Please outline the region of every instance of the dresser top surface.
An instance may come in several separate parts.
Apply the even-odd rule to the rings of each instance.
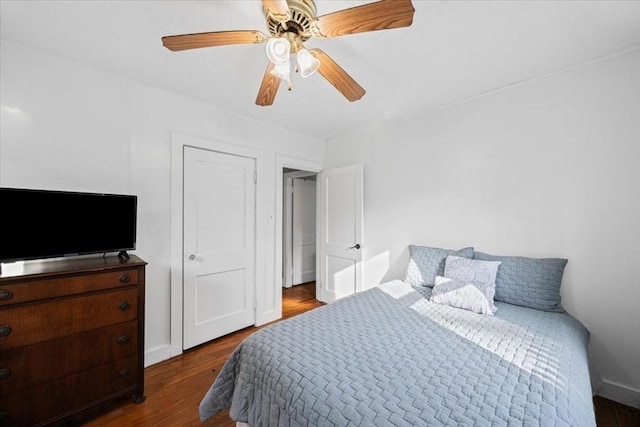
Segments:
[[[0,281],[8,279],[45,277],[71,273],[86,272],[88,273],[143,266],[148,264],[137,256],[130,254],[130,259],[123,259],[115,255],[106,257],[100,256],[82,258],[33,261],[27,261],[18,266],[14,266],[9,264],[4,264],[0,273]]]

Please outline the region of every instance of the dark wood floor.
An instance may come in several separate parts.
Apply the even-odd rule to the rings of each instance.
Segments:
[[[125,400],[111,405],[106,413],[83,425],[93,427],[153,426],[184,427],[190,426],[199,427],[211,426],[228,427],[235,427],[235,423],[228,417],[228,410],[202,424],[198,417],[198,405],[232,350],[247,336],[259,328],[250,327],[189,350],[174,358],[146,368],[145,372],[146,390],[145,388],[146,401],[137,405]],[[640,411],[597,396],[594,400],[598,427],[640,427]],[[283,290],[283,317],[288,318],[323,305],[315,299],[315,282]]]
[[[594,399],[597,425],[601,427],[636,427],[640,426],[640,410],[609,400],[597,395]]]

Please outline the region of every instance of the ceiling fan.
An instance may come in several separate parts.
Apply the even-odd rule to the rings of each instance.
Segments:
[[[336,37],[358,33],[407,27],[412,24],[414,11],[411,0],[383,0],[342,10],[324,15],[317,16],[314,0],[262,0],[267,26],[271,37],[267,37],[261,31],[251,30],[221,31],[167,36],[161,38],[165,47],[173,51],[237,44],[267,43],[266,48],[269,61],[256,100],[256,105],[267,106],[273,103],[281,81],[287,81],[291,90],[290,72],[292,54],[296,55],[296,73],[299,69],[302,77],[308,77],[317,71],[351,102],[358,100],[366,93],[361,86],[321,49],[315,48],[308,51],[302,44],[312,37],[321,38]]]

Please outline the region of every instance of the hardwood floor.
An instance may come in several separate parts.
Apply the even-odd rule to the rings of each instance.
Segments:
[[[640,410],[621,404],[599,396],[595,396],[594,401],[597,425],[600,427],[606,427],[610,426],[615,427],[636,427],[640,426]]]
[[[229,418],[227,410],[202,424],[198,417],[198,405],[232,351],[245,337],[260,328],[251,327],[220,338],[187,351],[179,356],[149,367],[145,371],[146,391],[146,401],[137,405],[126,400],[109,405],[108,412],[83,424],[88,427],[156,426],[179,427],[186,426],[203,427],[211,426],[228,427],[235,427],[235,423]],[[640,427],[640,411],[597,396],[594,400],[596,412],[596,419],[599,427]],[[323,305],[315,299],[315,281],[283,290],[283,317],[288,318]]]

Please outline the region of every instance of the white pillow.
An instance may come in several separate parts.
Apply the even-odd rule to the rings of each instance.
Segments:
[[[481,314],[494,315],[496,308],[493,302],[495,293],[495,283],[463,282],[437,275],[430,300],[435,303],[446,305],[467,310]]]
[[[482,284],[495,284],[498,268],[502,261],[488,261],[464,258],[456,256],[448,255],[445,261],[444,277],[453,279],[459,282],[472,282]]]

